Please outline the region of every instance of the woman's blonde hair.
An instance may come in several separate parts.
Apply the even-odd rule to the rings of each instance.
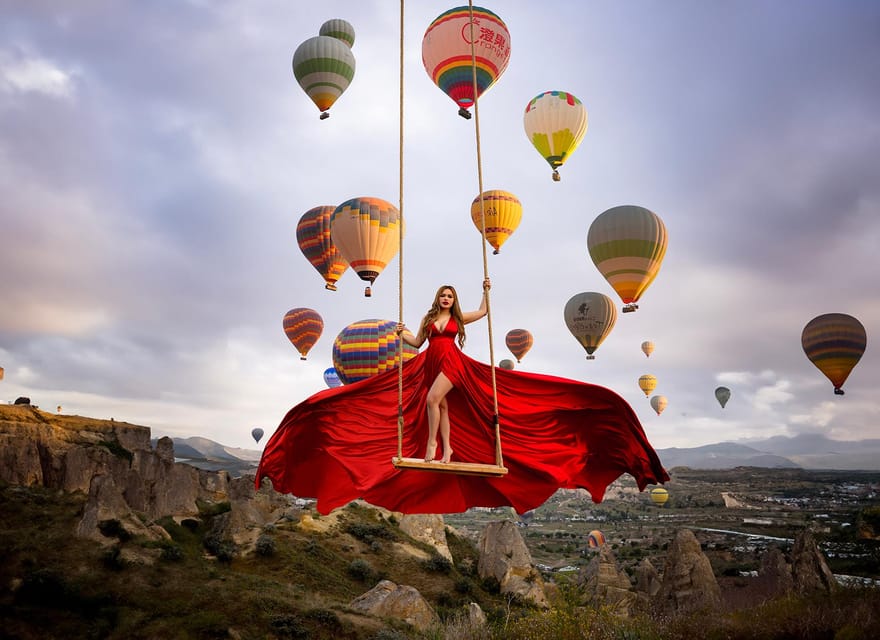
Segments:
[[[429,334],[429,329],[436,319],[440,312],[439,299],[444,290],[450,290],[453,296],[453,302],[450,312],[456,322],[457,328],[457,337],[459,346],[463,349],[466,337],[463,318],[458,296],[454,287],[450,285],[442,285],[438,289],[435,295],[434,301],[422,320],[419,335],[426,338]]]

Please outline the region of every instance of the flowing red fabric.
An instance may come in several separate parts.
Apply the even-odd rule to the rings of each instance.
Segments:
[[[540,506],[559,488],[586,488],[595,502],[601,502],[608,485],[626,472],[634,477],[640,489],[670,480],[633,410],[623,398],[605,387],[553,376],[495,368],[500,430],[506,476],[490,478],[392,467],[391,459],[397,455],[398,370],[394,369],[348,385],[318,392],[290,410],[265,446],[256,477],[257,488],[266,476],[279,492],[317,499],[317,510],[324,514],[359,498],[371,504],[402,513],[458,513],[473,507],[511,506],[520,514]],[[490,365],[469,358],[454,345],[455,325],[451,319],[442,333],[432,335],[428,349],[403,364],[403,457],[424,457],[427,438],[426,395],[438,372],[442,370],[455,385],[447,396],[455,462],[495,464],[494,407]]]

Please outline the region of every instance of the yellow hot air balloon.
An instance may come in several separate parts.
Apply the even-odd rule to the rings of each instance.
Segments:
[[[553,170],[552,178],[555,182],[560,180],[558,169],[576,149],[582,140],[587,130],[588,118],[586,109],[579,99],[570,93],[559,91],[546,91],[533,98],[526,107],[524,115],[524,129],[529,140],[550,165]]]
[[[403,222],[398,209],[385,200],[372,197],[360,197],[351,199],[337,206],[330,218],[331,240],[342,256],[361,279],[369,283],[365,290],[365,296],[371,296],[371,285],[382,271],[398,252],[400,247],[400,226]]]
[[[802,332],[802,347],[807,357],[833,384],[835,394],[844,395],[842,387],[852,370],[859,361],[866,348],[866,330],[860,321],[854,317],[843,313],[828,313],[816,317],[807,323]]]
[[[668,501],[668,491],[664,488],[660,487],[656,487],[650,490],[650,498],[653,503],[661,507]]]
[[[658,215],[644,207],[629,205],[623,205],[606,210],[595,219],[589,229],[587,243],[589,253],[595,265],[624,302],[623,312],[636,311],[640,297],[657,276],[667,248],[667,234],[665,225]]]
[[[649,374],[641,375],[638,382],[640,388],[645,394],[646,397],[650,395],[652,391],[656,388],[657,384],[657,380],[656,376]]]
[[[329,117],[328,110],[348,87],[353,79],[356,65],[348,40],[328,35],[319,35],[303,41],[295,51],[292,62],[293,72],[298,83],[321,112],[320,119]],[[321,30],[327,33],[339,31],[336,27],[328,27],[326,22]],[[351,44],[354,39],[354,31],[349,24]]]
[[[656,395],[650,398],[650,402],[651,406],[659,416],[661,414],[668,404],[667,398],[662,395]]]
[[[655,346],[652,341],[644,341],[641,345],[641,349],[645,354],[647,358],[653,353]]]
[[[603,294],[595,292],[585,292],[574,295],[566,304],[564,310],[564,317],[568,329],[585,350],[587,354],[586,359],[590,360],[595,358],[594,352],[608,335],[616,322],[617,314],[616,309],[611,299]]]
[[[494,254],[498,254],[502,245],[516,229],[520,223],[522,216],[522,205],[513,193],[501,190],[490,190],[482,192],[482,208],[481,204],[481,196],[477,196],[472,202],[471,211],[472,220],[478,231],[483,232],[483,221],[485,221],[485,233],[486,239],[494,249]]]

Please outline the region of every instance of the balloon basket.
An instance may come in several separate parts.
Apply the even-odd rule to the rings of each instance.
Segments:
[[[594,360],[595,358],[595,356],[591,354],[588,354],[586,357],[587,360]]]
[[[307,359],[307,357],[305,356],[300,356],[300,360],[302,361],[306,361]]]
[[[371,297],[372,293],[371,292],[371,288],[372,287],[369,286],[365,287],[365,291],[364,293],[365,297]]]
[[[325,289],[332,291],[336,291],[337,289],[336,285],[333,283],[326,283],[325,285]]]
[[[630,304],[623,306],[622,311],[624,313],[628,313],[636,311],[638,309],[638,305],[633,303],[634,304]]]
[[[834,390],[834,394],[837,395],[844,395],[844,393],[843,389],[839,388],[835,388]]]
[[[319,118],[320,120],[324,120],[328,118],[329,118],[330,114],[329,113],[325,111],[326,112],[322,112]]]
[[[468,110],[463,107],[461,107],[458,112],[458,116],[459,115],[463,118],[468,120],[472,118],[472,114]]]
[[[558,182],[562,179],[558,171],[554,170],[552,174],[552,179],[554,182]]]

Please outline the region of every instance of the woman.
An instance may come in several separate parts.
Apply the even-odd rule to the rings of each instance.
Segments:
[[[255,480],[258,489],[263,478],[270,478],[276,491],[317,499],[318,512],[325,514],[356,499],[396,512],[437,514],[462,512],[471,507],[511,506],[520,514],[540,506],[559,488],[586,488],[596,503],[601,501],[608,485],[624,473],[632,475],[640,489],[670,479],[630,405],[614,391],[594,384],[544,374],[506,370],[469,358],[455,342],[464,343],[463,326],[486,315],[489,280],[484,281],[484,298],[477,311],[461,312],[454,288],[443,285],[415,335],[397,324],[401,339],[414,346],[429,341],[429,347],[403,363],[402,369],[394,368],[353,383],[320,391],[291,408],[265,446]],[[442,461],[448,462],[454,453],[449,442],[449,416],[456,421],[455,463],[493,464],[496,459],[495,420],[498,424],[506,476],[483,477],[449,471],[397,469],[391,464],[399,450],[400,457],[435,457],[438,434],[443,444]],[[398,425],[405,425],[398,437]]]
[[[453,453],[450,437],[451,428],[446,396],[455,387],[443,367],[457,364],[458,350],[455,346],[456,337],[459,347],[463,347],[466,338],[464,326],[487,315],[487,295],[492,283],[487,277],[483,284],[483,294],[480,306],[476,311],[462,312],[455,289],[449,285],[443,285],[437,291],[431,307],[423,318],[417,335],[413,335],[402,323],[398,324],[397,331],[403,341],[419,349],[427,338],[430,346],[426,352],[429,387],[426,400],[428,423],[428,436],[426,452],[424,458],[426,462],[434,461],[436,453],[438,429],[443,448],[441,463],[449,463]]]

